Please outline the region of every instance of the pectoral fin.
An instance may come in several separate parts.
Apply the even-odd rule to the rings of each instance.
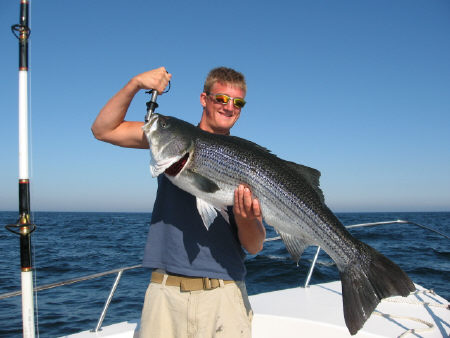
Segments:
[[[216,183],[210,179],[199,174],[192,170],[188,170],[193,179],[193,184],[200,190],[204,192],[211,193],[213,193],[220,189]]]
[[[217,211],[216,210],[212,205],[197,197],[196,199],[197,209],[200,215],[207,230],[208,230],[210,226],[214,221],[217,215]]]

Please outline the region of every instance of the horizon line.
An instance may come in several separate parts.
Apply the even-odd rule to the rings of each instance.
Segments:
[[[103,211],[73,210],[35,210],[30,212],[32,214],[36,212],[61,213],[151,213],[154,211]],[[449,213],[450,210],[430,210],[422,211],[424,210],[412,211],[390,211],[386,210],[372,211],[332,211],[334,213]],[[18,212],[18,210],[0,210],[0,212]]]

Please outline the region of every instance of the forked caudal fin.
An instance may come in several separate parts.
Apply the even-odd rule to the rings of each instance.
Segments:
[[[342,290],[344,314],[346,325],[352,335],[356,334],[370,316],[382,299],[387,297],[400,295],[407,296],[415,290],[415,286],[403,270],[387,258],[372,248],[362,243],[365,254],[365,259],[349,265],[346,269],[340,272],[342,286]]]

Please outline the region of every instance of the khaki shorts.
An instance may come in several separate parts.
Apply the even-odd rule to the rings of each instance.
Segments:
[[[165,285],[165,278],[161,284],[151,282],[147,289],[141,319],[140,338],[166,338],[175,337],[180,338],[187,337],[191,338],[232,337],[251,337],[251,321],[253,315],[247,294],[244,282],[225,284],[221,281],[219,287],[209,290],[187,291],[181,291],[179,286],[171,286]]]

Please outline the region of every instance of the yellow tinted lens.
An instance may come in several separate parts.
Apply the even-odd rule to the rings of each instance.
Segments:
[[[222,94],[219,94],[215,95],[215,98],[216,102],[224,104],[227,104],[230,98],[230,97],[227,96]]]
[[[238,108],[243,108],[246,102],[245,101],[245,100],[237,98],[235,98],[234,101],[234,105]]]

